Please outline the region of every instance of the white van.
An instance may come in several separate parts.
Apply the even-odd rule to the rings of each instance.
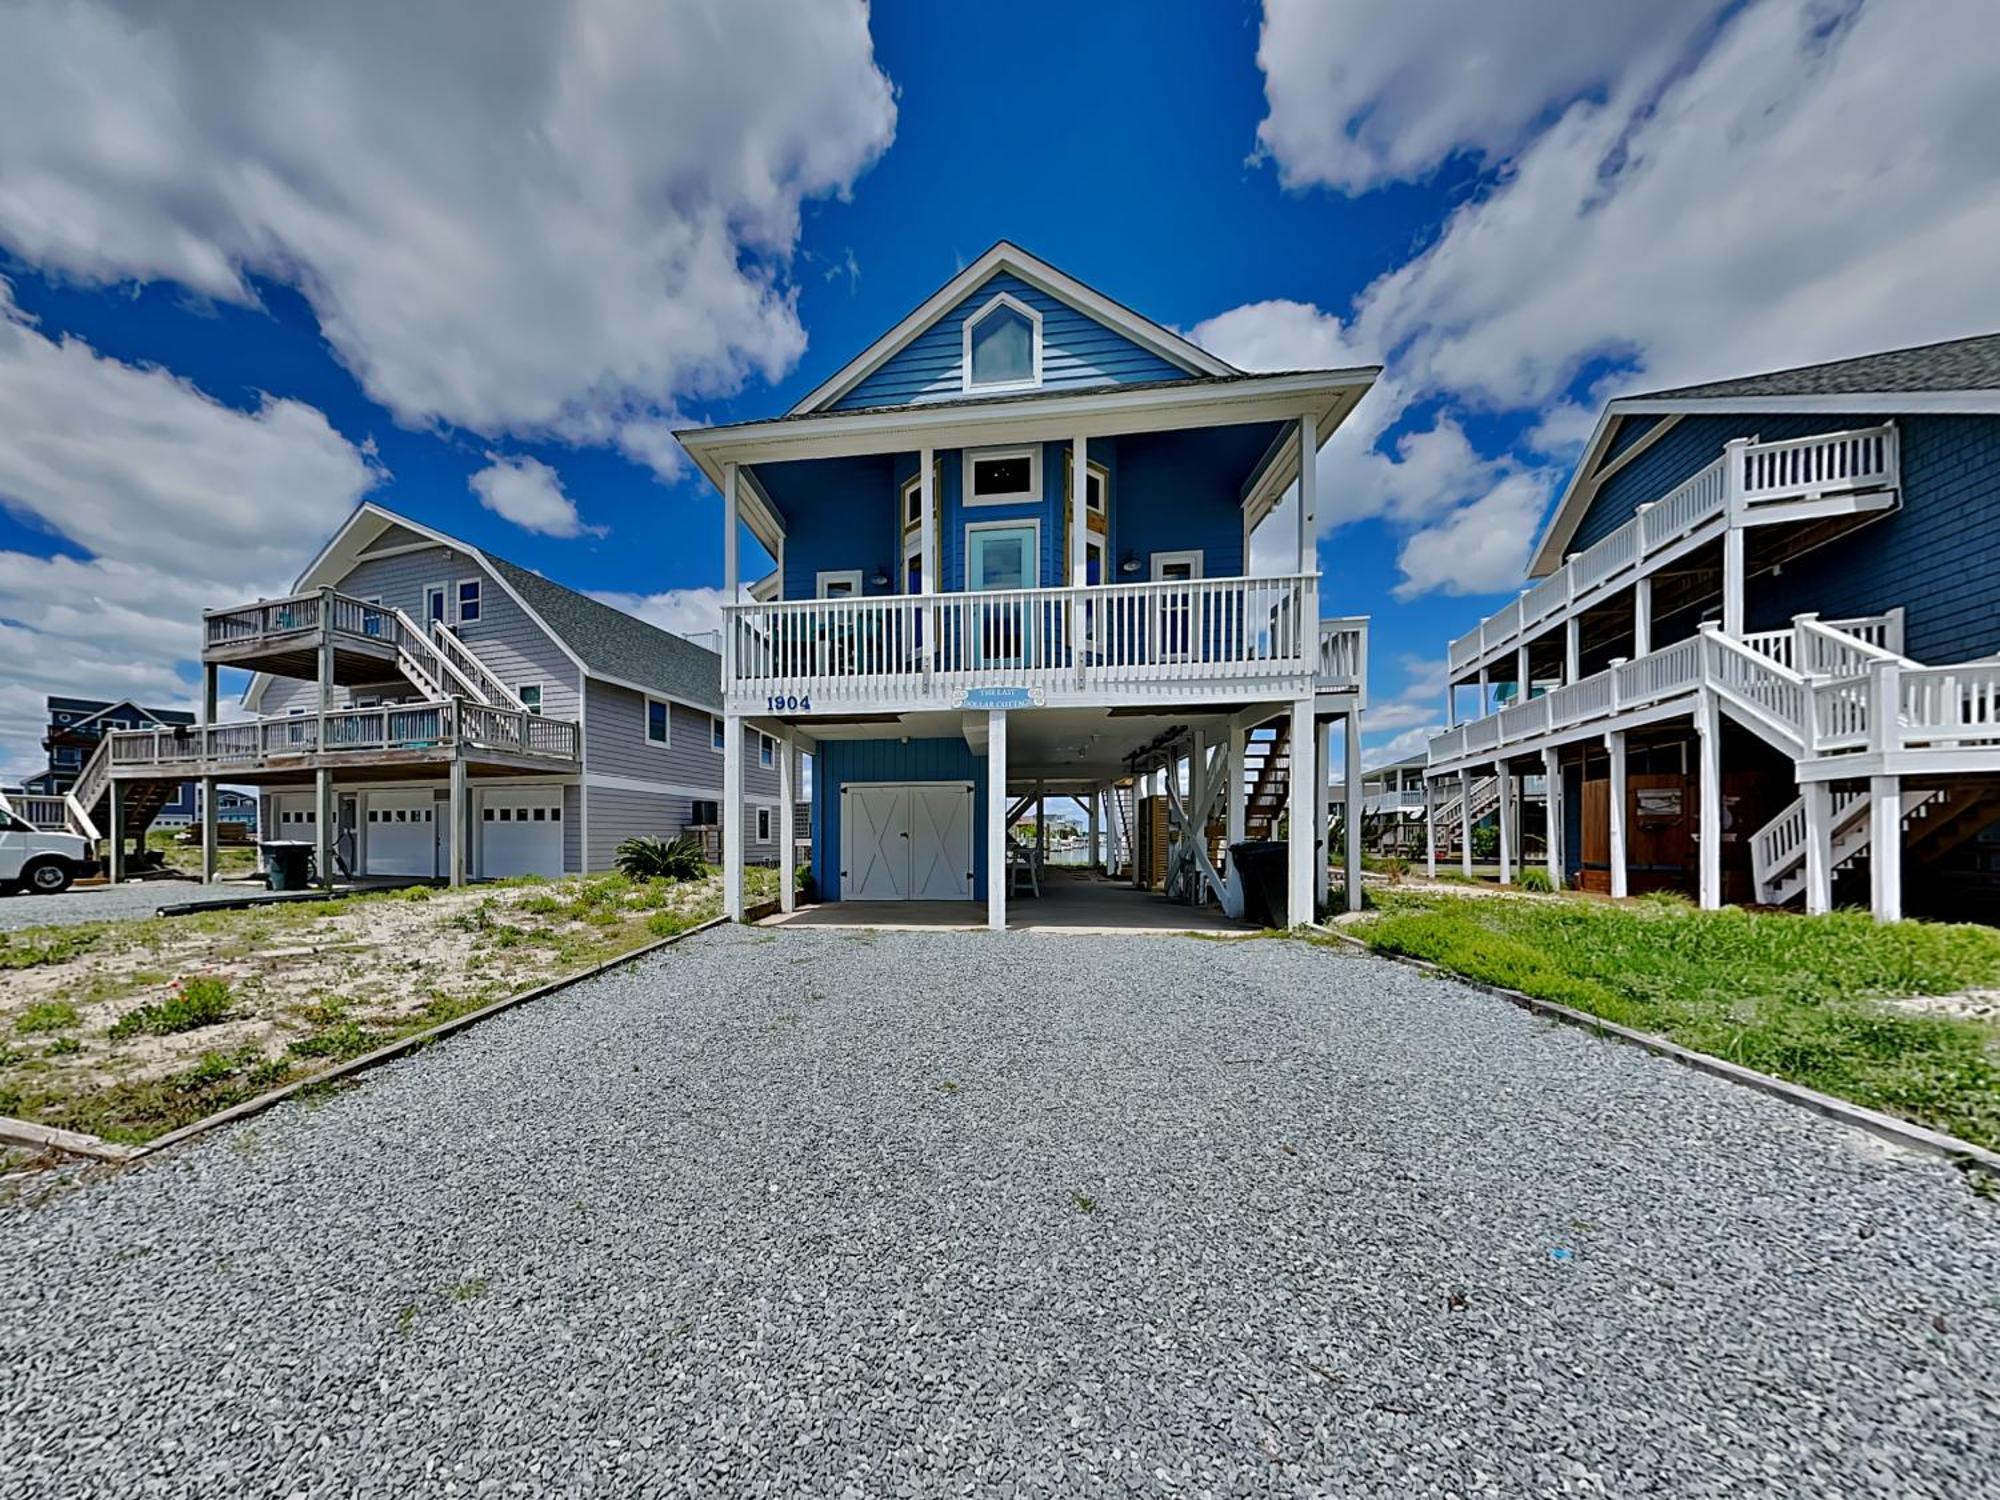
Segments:
[[[37,894],[56,894],[65,891],[77,877],[95,874],[100,866],[90,843],[74,834],[38,830],[17,815],[0,808],[0,895],[22,889]]]

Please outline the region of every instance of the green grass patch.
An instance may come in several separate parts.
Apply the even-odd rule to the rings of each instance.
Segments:
[[[84,924],[76,926],[32,928],[10,933],[0,933],[0,970],[23,970],[67,962],[95,949],[104,937],[105,924]]]
[[[190,976],[177,983],[175,991],[168,999],[141,1007],[125,1015],[110,1028],[108,1034],[114,1041],[138,1034],[173,1035],[221,1023],[231,1018],[231,986],[228,980],[215,976]]]
[[[74,1004],[64,1000],[50,1000],[28,1006],[15,1019],[15,1030],[25,1033],[67,1031],[79,1024],[79,1014]]]
[[[1381,915],[1349,931],[1376,948],[1426,959],[1471,978],[1521,991],[2000,1149],[2000,1032],[1976,1022],[1897,1009],[1884,1001],[2000,985],[2000,931],[1978,926],[1917,923],[1878,924],[1860,911],[1809,917],[1728,909],[1704,912],[1679,901],[1649,900],[1629,905],[1384,894]]]

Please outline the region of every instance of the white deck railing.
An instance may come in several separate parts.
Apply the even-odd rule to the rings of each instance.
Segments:
[[[885,706],[991,687],[1018,687],[1070,698],[1095,691],[1160,688],[1193,682],[1258,682],[1285,679],[1308,691],[1322,669],[1333,683],[1358,683],[1365,672],[1366,622],[1317,620],[1317,574],[1100,586],[748,603],[725,606],[724,689],[733,702],[760,709]]]
[[[1722,456],[1612,532],[1578,554],[1448,647],[1448,666],[1455,675],[1495,652],[1514,649],[1553,619],[1587,606],[1635,580],[1656,560],[1723,529],[1733,518],[1742,525],[1783,518],[1783,506],[1833,495],[1896,489],[1899,483],[1899,451],[1896,427],[1888,426],[1767,443],[1734,442]]]
[[[324,737],[317,714],[287,715],[194,728],[118,731],[107,737],[112,768],[122,771],[155,769],[191,773],[200,767],[239,770],[269,768],[324,755],[438,751],[441,757],[459,747],[573,762],[579,757],[577,724],[496,706],[455,701],[335,709],[324,716]]]

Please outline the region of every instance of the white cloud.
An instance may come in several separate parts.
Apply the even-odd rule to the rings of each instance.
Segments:
[[[470,476],[468,482],[483,506],[528,531],[561,538],[607,534],[607,527],[585,525],[555,470],[539,460],[522,456],[511,457],[490,453],[488,466]]]
[[[726,589],[702,587],[672,590],[648,594],[611,591],[592,591],[592,597],[661,628],[685,636],[721,631],[722,609],[727,597]]]
[[[731,392],[752,376],[776,379],[806,345],[787,272],[805,199],[843,193],[891,141],[897,111],[859,0],[580,0],[542,5],[357,3],[301,7],[228,0],[164,11],[114,0],[23,0],[0,23],[0,241],[27,262],[89,282],[171,279],[218,300],[251,301],[251,275],[292,283],[307,297],[331,346],[371,395],[403,420],[618,444],[644,462],[666,458],[657,433],[679,399]]]
[[[382,473],[311,406],[268,399],[249,412],[226,406],[168,372],[108,360],[77,339],[50,340],[21,315],[0,285],[0,505],[89,556],[0,551],[0,774],[19,776],[42,768],[43,695],[134,696],[160,708],[184,701],[189,689],[176,667],[198,653],[201,609],[282,590]]]
[[[1510,586],[1553,479],[1529,453],[1569,461],[1606,396],[1991,330],[2000,301],[2000,176],[2000,114],[1992,109],[1994,14],[1986,0],[1927,0],[1919,7],[1865,0],[1753,0],[1715,23],[1716,6],[1603,6],[1545,1],[1485,9],[1385,1],[1332,7],[1268,0],[1262,49],[1269,113],[1260,137],[1288,184],[1357,188],[1426,171],[1457,152],[1485,157],[1495,170],[1424,251],[1368,288],[1351,310],[1296,312],[1293,337],[1305,348],[1334,326],[1347,345],[1387,353],[1387,376],[1322,458],[1325,519],[1377,514],[1416,529],[1403,546],[1401,595]],[[1466,442],[1467,417],[1520,412],[1531,420],[1519,453]],[[1428,402],[1428,436],[1376,446],[1401,409]],[[1569,391],[1584,371],[1593,385],[1580,402]]]
[[[1239,306],[1195,325],[1189,338],[1228,363],[1246,371],[1273,371],[1306,369],[1336,369],[1377,362],[1372,355],[1366,355],[1354,344],[1340,319],[1311,304],[1285,299],[1276,299]]]

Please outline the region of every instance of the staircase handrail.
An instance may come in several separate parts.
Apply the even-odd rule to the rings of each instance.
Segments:
[[[111,762],[112,736],[107,734],[99,739],[97,746],[70,788],[70,794],[75,802],[85,809],[94,807],[108,785]]]
[[[440,621],[434,621],[428,644],[459,680],[468,685],[474,698],[492,705],[526,712],[526,706],[510,688],[454,633]]]
[[[1791,738],[1802,752],[1809,747],[1811,739],[1807,715],[1808,694],[1811,686],[1806,677],[1722,631],[1718,623],[1710,621],[1700,626],[1704,653],[1702,678],[1708,686]]]
[[[1916,666],[1914,662],[1895,651],[1844,630],[1840,626],[1864,623],[1862,619],[1823,621],[1815,614],[1802,614],[1794,618],[1796,666],[1807,677],[1836,677],[1857,675],[1876,662],[1892,662],[1899,665]]]
[[[399,607],[388,611],[396,626],[396,644],[399,652],[411,658],[421,673],[432,680],[418,685],[443,698],[453,696],[454,688],[477,701],[485,701],[483,693],[457,666],[435,647],[424,631]]]
[[[86,808],[75,796],[73,792],[64,792],[63,797],[65,807],[72,824],[72,830],[92,844],[103,837]]]

